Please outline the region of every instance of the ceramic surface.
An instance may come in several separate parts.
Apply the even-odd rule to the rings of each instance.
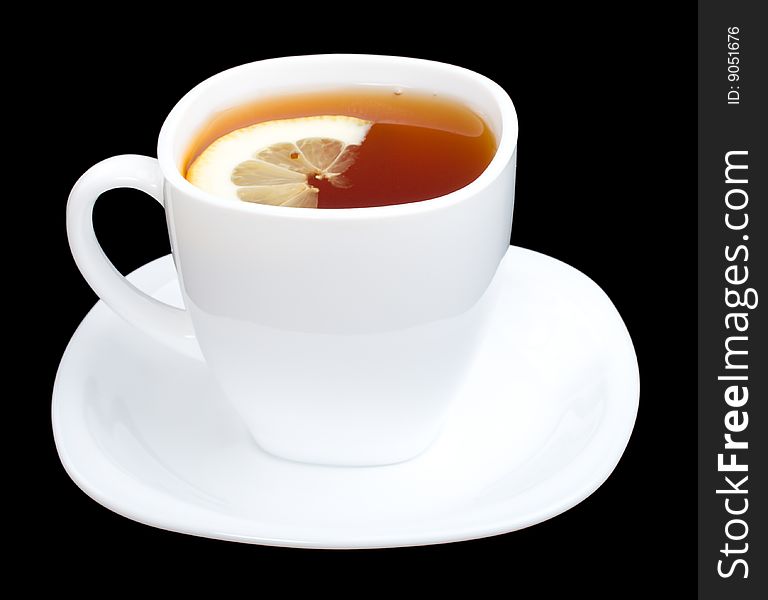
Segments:
[[[260,445],[285,458],[322,464],[361,465],[396,463],[420,453],[434,438],[473,358],[482,315],[473,309],[491,281],[509,244],[514,198],[517,117],[511,99],[501,87],[484,76],[456,66],[412,58],[360,55],[319,55],[272,59],[239,66],[211,77],[188,92],[170,112],[159,135],[157,159],[129,154],[110,158],[89,169],[74,186],[69,200],[67,224],[72,253],[87,282],[115,312],[163,343],[190,356],[202,356],[215,379]],[[342,88],[358,84],[425,90],[463,102],[480,114],[493,130],[499,145],[490,165],[474,182],[450,194],[423,202],[368,208],[323,210],[268,206],[215,197],[193,186],[181,175],[191,139],[216,113],[260,97],[300,89]],[[92,225],[92,208],[100,193],[116,187],[133,187],[147,192],[164,205],[185,311],[170,307],[137,292],[115,270],[99,246]]]
[[[413,460],[389,466],[345,468],[303,464],[277,458],[259,448],[203,363],[168,349],[117,317],[103,302],[99,302],[80,325],[63,357],[54,388],[52,414],[56,445],[67,472],[88,495],[116,512],[143,523],[200,536],[271,545],[325,548],[386,547],[450,542],[508,532],[538,523],[570,508],[591,494],[610,474],[624,451],[635,421],[639,394],[638,365],[629,335],[612,302],[590,279],[562,262],[513,246],[507,253],[490,288],[482,298],[488,319],[456,400],[435,443]],[[134,284],[162,301],[181,306],[181,296],[170,256],[148,264],[129,277]]]

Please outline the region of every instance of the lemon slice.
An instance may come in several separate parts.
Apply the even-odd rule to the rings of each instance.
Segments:
[[[349,187],[342,174],[354,163],[356,153],[372,125],[371,121],[343,115],[324,115],[263,122],[236,130],[216,140],[201,153],[189,167],[186,177],[192,184],[208,192],[224,198],[233,198],[256,203],[283,206],[317,208],[319,189],[311,185],[311,179],[323,179],[338,187]]]

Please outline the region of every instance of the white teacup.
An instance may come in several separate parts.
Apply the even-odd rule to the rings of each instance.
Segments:
[[[68,203],[67,226],[72,253],[87,282],[116,313],[158,340],[204,361],[262,448],[278,456],[299,461],[338,465],[375,465],[401,462],[422,452],[436,436],[447,409],[472,358],[480,318],[473,308],[486,290],[509,244],[513,206],[518,123],[513,103],[503,89],[488,78],[456,66],[410,58],[360,55],[317,55],[273,59],[247,64],[219,73],[196,86],[172,109],[159,134],[158,159],[134,155],[115,156],[91,167],[74,186]],[[458,99],[482,115],[494,132],[499,146],[491,163],[474,182],[448,195],[417,203],[353,209],[306,209],[260,205],[212,196],[186,181],[181,172],[183,158],[196,133],[216,112],[276,93],[348,86],[363,83],[422,89]],[[163,304],[140,292],[118,273],[98,245],[92,226],[92,207],[102,191],[128,186],[147,192],[165,206],[172,249],[186,311]]]

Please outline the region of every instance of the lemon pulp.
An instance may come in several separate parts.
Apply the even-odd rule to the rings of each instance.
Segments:
[[[190,165],[186,177],[194,185],[217,196],[262,204],[308,208],[317,208],[319,189],[311,185],[312,178],[327,180],[332,186],[349,187],[344,174],[354,162],[356,154],[372,125],[371,121],[343,115],[316,116],[268,121],[235,130],[214,141]]]

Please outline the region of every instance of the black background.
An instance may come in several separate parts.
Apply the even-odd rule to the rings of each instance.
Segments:
[[[414,575],[433,585],[466,581],[478,586],[500,584],[502,593],[530,592],[548,598],[559,592],[614,598],[625,586],[639,595],[655,593],[665,581],[687,581],[693,594],[695,555],[695,307],[695,195],[693,188],[695,14],[672,15],[670,9],[590,8],[578,3],[557,7],[543,6],[535,13],[510,4],[511,17],[494,18],[490,5],[454,14],[436,14],[421,23],[393,8],[359,6],[351,26],[341,26],[330,14],[296,8],[265,15],[257,4],[214,18],[105,17],[100,26],[57,28],[54,15],[38,41],[48,51],[44,59],[24,59],[31,92],[42,105],[34,131],[51,144],[42,206],[34,210],[44,229],[27,247],[46,256],[42,285],[53,293],[51,307],[37,313],[40,325],[26,421],[27,472],[32,474],[26,506],[34,512],[34,558],[63,583],[91,582],[92,574],[105,576],[121,587],[164,581],[174,586],[205,581],[235,583],[258,594],[265,582],[278,578],[288,592],[308,583],[316,590],[344,590],[351,574],[365,575],[359,595],[390,583],[405,593],[405,577]],[[325,52],[356,52],[415,56],[457,64],[487,75],[505,87],[516,105],[520,122],[517,193],[512,242],[561,259],[587,274],[607,292],[624,318],[639,356],[642,393],[636,428],[624,456],[610,478],[589,498],[560,516],[530,528],[495,538],[440,546],[370,551],[315,551],[251,546],[191,537],[144,526],[114,514],[86,497],[66,475],[55,452],[50,427],[50,395],[58,362],[72,333],[96,299],[77,271],[65,241],[64,214],[68,191],[81,173],[100,159],[125,152],[156,156],[157,133],[174,102],[198,82],[222,69],[266,57]],[[108,192],[95,208],[95,226],[101,242],[118,269],[126,273],[169,251],[162,210],[154,200],[135,191]]]

